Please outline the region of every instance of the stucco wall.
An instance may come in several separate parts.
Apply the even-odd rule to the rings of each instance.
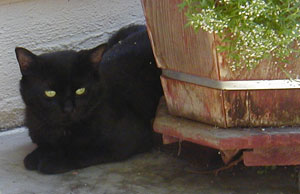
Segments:
[[[12,127],[22,124],[24,106],[19,95],[18,84],[21,76],[15,56],[14,49],[17,45],[27,48],[37,54],[44,52],[68,49],[80,50],[81,49],[91,48],[107,40],[110,35],[121,27],[133,23],[144,23],[144,18],[139,0],[41,0],[0,0],[0,129]]]

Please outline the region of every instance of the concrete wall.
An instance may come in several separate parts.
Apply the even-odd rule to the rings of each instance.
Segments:
[[[77,50],[91,48],[107,40],[110,35],[121,27],[133,23],[144,23],[144,18],[139,0],[41,0],[0,0],[0,129],[14,127],[22,124],[24,106],[19,95],[18,84],[21,76],[15,56],[14,49],[17,46],[22,46],[38,54],[49,51],[54,51],[66,49],[72,49]]]

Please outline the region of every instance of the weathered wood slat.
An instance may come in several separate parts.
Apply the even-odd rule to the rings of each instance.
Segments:
[[[299,145],[295,145],[293,146],[288,146],[269,148],[265,149],[263,148],[259,149],[255,149],[252,151],[247,151],[243,152],[244,165],[249,166],[266,166],[295,165],[299,165],[300,163],[300,147]]]
[[[249,102],[249,110],[250,120],[249,124],[253,126],[291,126],[300,124],[300,90],[299,89],[295,90],[276,90],[254,91],[250,91]]]
[[[191,27],[185,27],[186,21],[184,14],[179,11],[178,4],[182,2],[181,0],[144,0],[143,5],[149,33],[152,40],[152,45],[157,62],[160,67],[197,75],[214,79],[219,79],[218,70],[216,65],[216,56],[213,41],[213,35],[200,31],[197,35]]]
[[[250,119],[249,112],[249,106],[248,101],[249,95],[249,91],[223,91],[224,98],[224,102],[226,122],[226,127],[233,127],[237,126],[241,127],[245,127],[249,126],[249,117]]]
[[[168,106],[168,108],[171,114],[207,123],[214,125],[217,123],[220,126],[226,127],[226,123],[224,115],[224,111],[222,95],[222,91],[208,88],[179,81],[161,77],[162,84],[164,91],[165,96]]]
[[[173,70],[211,79],[224,81],[235,80],[263,80],[286,79],[290,78],[276,65],[271,65],[266,61],[261,63],[258,67],[253,70],[249,71],[245,69],[232,72],[227,62],[225,53],[217,53],[216,46],[222,44],[218,37],[200,30],[197,34],[191,27],[185,27],[186,20],[183,12],[179,11],[178,4],[182,2],[181,0],[142,0],[145,15],[149,34],[157,63],[160,68]],[[273,126],[300,125],[300,90],[276,90],[254,91],[224,91],[205,87],[162,77],[162,82],[169,111],[172,114],[222,127],[231,127],[238,126],[242,127],[251,126]],[[290,57],[290,64],[284,69],[294,75],[300,75],[300,58],[296,58]]]
[[[258,148],[266,148],[296,146],[300,146],[300,128],[298,127],[290,128],[292,127],[256,128],[230,128],[226,129],[212,126],[180,117],[173,116],[169,114],[164,98],[162,98],[159,106],[153,128],[157,132],[175,138],[192,142],[221,150],[247,149]]]
[[[228,129],[220,128],[183,118],[170,115],[167,109],[165,100],[162,97],[154,123],[154,131],[163,134],[164,144],[172,143],[180,141],[188,141],[205,146],[211,147],[220,150],[224,163],[228,162],[240,151],[242,151],[244,162],[246,166],[257,166],[280,165],[300,165],[300,132],[299,127],[259,128],[232,128]]]

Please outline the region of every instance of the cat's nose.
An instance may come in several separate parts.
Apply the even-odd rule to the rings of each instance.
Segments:
[[[74,108],[73,103],[71,101],[67,101],[64,105],[63,111],[66,113],[70,113],[73,112]]]

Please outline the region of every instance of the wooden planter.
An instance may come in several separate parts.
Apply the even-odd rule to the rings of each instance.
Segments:
[[[214,34],[210,34],[203,31],[196,33],[189,27],[185,27],[186,19],[183,12],[180,12],[177,6],[182,0],[142,0],[148,30],[158,67],[164,69],[165,73],[161,78],[168,109],[170,114],[187,118],[214,125],[221,127],[283,126],[300,125],[300,97],[299,84],[287,81],[287,88],[273,89],[279,84],[273,83],[265,84],[261,81],[254,82],[254,87],[250,91],[248,88],[234,89],[222,88],[222,83],[226,85],[230,81],[255,80],[277,80],[288,79],[284,72],[275,66],[271,66],[266,62],[259,65],[255,70],[247,71],[247,70],[232,72],[226,62],[226,55],[217,53],[216,46],[221,43]],[[300,75],[300,58],[296,59],[292,58],[290,63],[286,69],[294,74]],[[172,78],[166,70],[171,70],[171,73],[178,72],[188,81],[184,81]],[[192,83],[195,77],[199,77],[198,83]],[[220,86],[214,87],[212,83],[219,84]],[[255,83],[261,89],[255,89]],[[262,86],[267,86],[264,90]]]

